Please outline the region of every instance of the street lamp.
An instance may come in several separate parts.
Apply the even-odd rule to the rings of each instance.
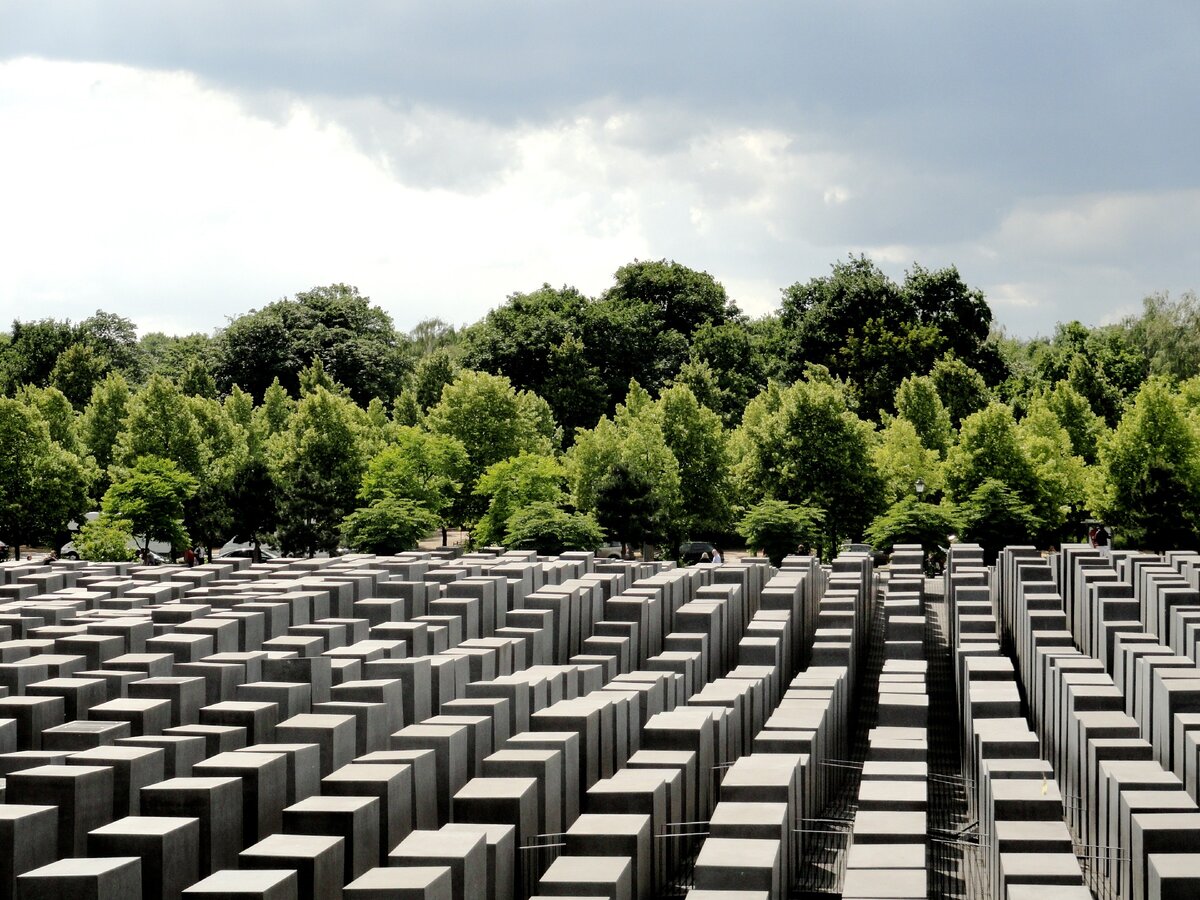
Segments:
[[[924,480],[920,477],[918,477],[915,482],[914,487],[919,501],[923,500],[923,496],[926,486]]]

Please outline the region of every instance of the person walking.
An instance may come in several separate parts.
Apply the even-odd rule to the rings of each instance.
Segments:
[[[712,557],[712,563],[719,565],[723,563],[723,558],[720,549],[714,546]]]

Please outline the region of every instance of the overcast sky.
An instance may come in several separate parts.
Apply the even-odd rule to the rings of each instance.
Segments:
[[[128,316],[144,331],[211,331],[239,313],[319,284],[354,283],[406,329],[433,315],[455,323],[474,321],[510,294],[551,282],[599,295],[619,266],[636,258],[670,258],[713,274],[748,313],[771,311],[783,286],[827,273],[836,259],[864,251],[899,279],[914,261],[931,268],[955,263],[966,281],[985,290],[998,321],[1016,335],[1048,334],[1060,320],[1110,321],[1139,308],[1143,295],[1200,288],[1200,3],[953,1],[810,2],[487,0],[312,2],[297,0],[3,0],[0,4],[0,322],[46,316],[79,320],[98,308]]]

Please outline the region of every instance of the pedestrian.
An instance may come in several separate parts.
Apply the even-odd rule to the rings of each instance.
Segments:
[[[1093,548],[1097,547],[1097,528],[1094,526],[1089,529],[1088,535],[1089,543]]]
[[[196,563],[196,556],[194,551],[190,546],[185,549],[184,560],[188,567],[193,567]]]
[[[723,564],[723,558],[719,548],[714,546],[712,557],[712,562],[717,565]]]

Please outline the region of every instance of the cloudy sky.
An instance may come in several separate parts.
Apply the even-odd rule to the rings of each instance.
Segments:
[[[1057,320],[1103,322],[1136,310],[1146,293],[1200,289],[1200,3],[1180,2],[921,0],[733,2],[726,0],[485,0],[316,2],[291,0],[4,0],[0,5],[0,322],[48,315],[80,319],[99,307],[130,317],[144,330],[210,331],[242,311],[320,284],[350,282],[390,312],[401,329],[433,315],[457,323],[475,320],[510,294],[550,282],[600,294],[619,266],[636,258],[671,258],[713,274],[749,313],[774,309],[782,286],[828,272],[833,260],[864,251],[899,278],[910,264],[958,266],[966,281],[985,290],[999,321],[1015,334],[1049,333]]]

